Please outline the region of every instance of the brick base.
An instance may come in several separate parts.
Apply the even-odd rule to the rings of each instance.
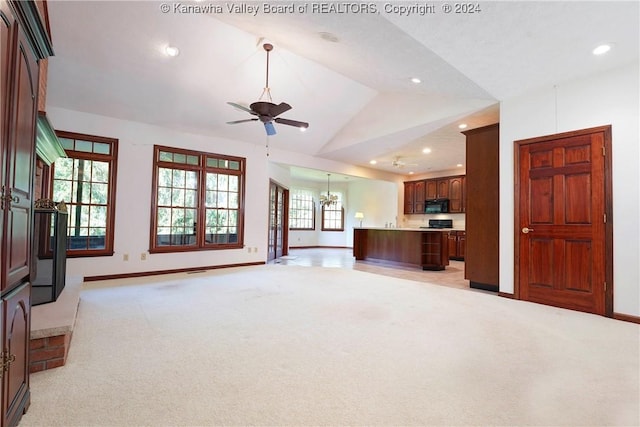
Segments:
[[[62,335],[33,339],[30,342],[30,373],[33,373],[62,366],[65,364],[70,344],[72,333],[70,332]]]

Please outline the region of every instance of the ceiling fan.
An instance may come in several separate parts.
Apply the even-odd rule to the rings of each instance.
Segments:
[[[401,156],[395,156],[391,163],[393,167],[398,168],[402,168],[406,166],[418,166],[418,164],[416,163],[406,163],[405,161],[401,160]]]
[[[309,123],[278,117],[276,117],[292,108],[289,104],[282,102],[279,104],[273,104],[269,86],[269,54],[273,49],[273,44],[265,43],[263,47],[267,54],[266,67],[266,80],[265,87],[259,101],[252,103],[249,107],[233,102],[226,102],[231,106],[247,112],[257,117],[227,122],[227,124],[235,124],[260,120],[264,125],[267,135],[275,135],[276,131],[273,123],[276,123],[305,129],[309,127]],[[268,100],[262,100],[266,97]]]

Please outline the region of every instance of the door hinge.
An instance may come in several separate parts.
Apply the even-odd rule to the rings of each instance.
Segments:
[[[9,370],[10,366],[14,361],[15,363],[16,358],[15,354],[11,354],[6,350],[2,352],[1,356],[2,360],[0,361],[1,363],[1,368],[0,375],[1,375]]]
[[[5,208],[9,210],[11,209],[11,205],[13,201],[13,203],[18,203],[20,199],[16,196],[12,196],[11,192],[11,188],[8,189],[4,186],[2,186],[0,197],[0,210],[4,210]],[[7,194],[5,196],[5,190]]]
[[[605,280],[604,285],[604,290],[606,293],[607,287],[607,283]]]
[[[607,221],[607,217],[606,213],[604,214],[603,215],[603,221],[606,225]]]
[[[602,146],[602,155],[605,156],[606,156],[606,150],[605,146]]]

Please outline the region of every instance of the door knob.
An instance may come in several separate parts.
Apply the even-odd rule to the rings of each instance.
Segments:
[[[527,234],[530,232],[534,231],[534,229],[526,227],[522,228],[522,233]]]

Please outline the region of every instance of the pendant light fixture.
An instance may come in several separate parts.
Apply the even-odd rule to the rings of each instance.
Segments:
[[[330,193],[330,174],[327,174],[327,183],[328,181],[327,188],[327,194],[325,195],[321,195],[320,198],[320,202],[323,207],[328,207],[338,202],[338,196]]]

